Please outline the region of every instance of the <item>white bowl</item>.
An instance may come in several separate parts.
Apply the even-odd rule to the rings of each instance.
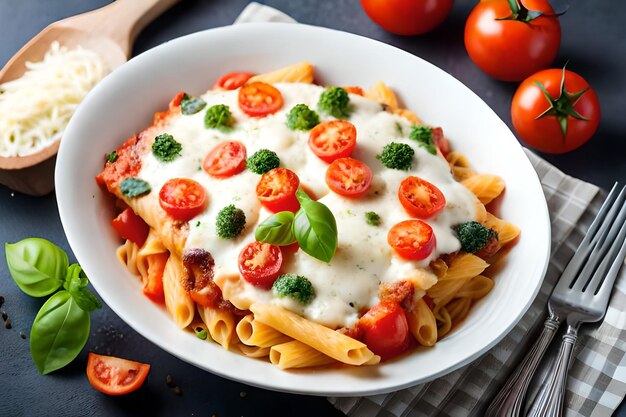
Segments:
[[[456,79],[429,63],[401,50],[370,39],[337,31],[304,25],[263,23],[240,25],[209,30],[170,41],[135,58],[112,73],[91,92],[78,109],[67,128],[58,156],[56,172],[56,190],[60,215],[70,245],[100,296],[124,321],[152,342],[185,361],[219,375],[264,388],[305,394],[342,396],[382,393],[428,381],[450,372],[479,357],[505,336],[529,307],[541,284],[549,257],[550,227],[546,203],[536,174],[510,130],[482,100]],[[405,104],[429,124],[442,126],[454,148],[464,153],[479,171],[503,176],[507,187],[500,209],[501,216],[522,228],[521,239],[507,257],[495,279],[496,284],[491,293],[475,305],[463,323],[433,348],[421,350],[379,366],[325,370],[286,372],[264,361],[247,358],[200,340],[190,333],[180,330],[166,312],[142,295],[139,280],[127,272],[114,254],[120,241],[110,226],[112,210],[108,195],[99,189],[93,177],[102,169],[104,155],[119,146],[125,139],[150,124],[154,112],[166,108],[168,102],[179,90],[199,94],[207,90],[220,74],[237,70],[264,72],[303,60],[310,61],[316,66],[316,82],[324,84],[369,86],[381,79],[396,90]]]

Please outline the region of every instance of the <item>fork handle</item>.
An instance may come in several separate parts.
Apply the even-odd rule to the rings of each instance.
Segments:
[[[524,398],[530,382],[542,358],[560,325],[560,319],[552,313],[544,323],[544,327],[538,339],[523,360],[518,366],[503,388],[495,398],[487,410],[485,417],[516,417],[521,414]]]
[[[563,336],[562,342],[552,370],[545,387],[537,401],[534,405],[527,417],[561,417],[567,377],[573,351],[577,338],[577,327],[568,325],[567,331]]]

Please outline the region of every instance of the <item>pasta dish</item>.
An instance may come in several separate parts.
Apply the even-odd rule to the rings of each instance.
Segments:
[[[499,176],[474,172],[465,157],[451,149],[442,128],[425,124],[413,113],[401,107],[393,91],[381,81],[367,90],[355,86],[325,87],[313,84],[313,65],[303,62],[265,74],[231,73],[220,78],[212,89],[198,98],[179,92],[164,112],[155,113],[154,123],[109,154],[96,182],[116,197],[118,214],[111,223],[123,240],[117,255],[131,272],[141,277],[144,294],[156,303],[163,303],[180,328],[186,328],[227,348],[251,357],[264,358],[284,369],[338,364],[371,365],[399,356],[417,346],[432,346],[466,316],[472,304],[490,291],[494,281],[484,271],[521,232],[516,226],[492,214],[486,207],[503,192],[505,185]]]

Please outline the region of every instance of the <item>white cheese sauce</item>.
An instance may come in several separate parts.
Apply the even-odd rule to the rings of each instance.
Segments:
[[[253,240],[256,226],[272,214],[260,206],[255,190],[260,176],[248,170],[229,178],[217,179],[206,174],[201,167],[205,155],[222,140],[236,140],[245,144],[248,156],[263,148],[277,152],[281,165],[296,172],[302,184],[333,212],[338,226],[338,250],[329,265],[300,251],[287,258],[283,268],[286,273],[302,274],[312,282],[315,292],[313,300],[305,306],[288,297],[282,299],[247,283],[243,286],[246,298],[260,302],[279,304],[309,319],[333,328],[352,326],[358,319],[360,312],[377,304],[379,284],[407,279],[416,283],[418,294],[435,284],[434,279],[424,279],[423,269],[442,254],[458,251],[461,245],[451,227],[475,219],[475,196],[453,178],[447,162],[437,155],[432,155],[408,137],[412,124],[402,117],[384,111],[379,103],[350,93],[352,112],[348,120],[357,128],[357,146],[351,157],[365,162],[373,172],[372,184],[366,194],[356,199],[342,197],[329,190],[324,180],[328,165],[313,154],[308,145],[309,132],[291,131],[286,124],[286,114],[297,104],[304,103],[314,110],[324,87],[308,84],[279,83],[274,86],[283,94],[284,106],[278,113],[259,119],[247,117],[237,106],[237,91],[209,92],[201,97],[208,103],[205,110],[194,115],[174,117],[160,132],[171,134],[183,147],[180,157],[169,163],[159,162],[150,152],[145,156],[139,176],[149,182],[155,193],[169,178],[180,177],[192,178],[204,186],[209,198],[208,208],[191,221],[186,248],[202,247],[212,254],[216,263],[216,273],[238,274],[238,255],[242,248]],[[387,231],[395,224],[411,218],[403,208],[397,196],[399,185],[409,175],[418,176],[436,185],[446,197],[446,207],[434,217],[425,220],[433,229],[437,242],[435,250],[423,261],[407,261],[397,256],[387,242]],[[238,238],[230,240],[217,238],[215,225],[217,213],[231,203],[246,213],[246,227]],[[416,151],[410,171],[387,169],[375,158],[389,142],[407,143]],[[235,121],[234,128],[229,131],[205,128],[203,119],[206,109],[216,104],[228,104]],[[370,210],[380,215],[382,222],[378,227],[366,224],[365,215]],[[320,113],[321,121],[331,119]]]

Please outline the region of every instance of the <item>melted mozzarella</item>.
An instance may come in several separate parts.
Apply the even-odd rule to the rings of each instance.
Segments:
[[[181,156],[170,163],[161,163],[150,154],[145,156],[140,174],[156,191],[169,179],[175,177],[189,177],[202,184],[210,197],[207,210],[192,220],[186,248],[202,247],[211,252],[216,262],[216,273],[238,274],[237,258],[243,246],[254,240],[255,227],[271,214],[261,207],[256,197],[255,188],[260,177],[248,170],[229,178],[214,179],[201,170],[202,158],[222,140],[238,140],[245,144],[248,155],[264,148],[275,151],[281,159],[281,165],[297,173],[302,184],[314,193],[333,213],[337,222],[339,242],[337,252],[328,265],[300,251],[286,259],[283,271],[306,276],[312,283],[317,296],[305,307],[289,297],[278,298],[245,282],[241,296],[253,302],[277,303],[310,319],[333,328],[352,325],[359,318],[359,312],[378,303],[379,284],[408,279],[416,284],[417,293],[421,294],[436,282],[433,275],[423,273],[430,262],[443,254],[460,250],[460,244],[451,227],[475,218],[475,196],[452,177],[448,164],[440,157],[429,153],[408,137],[411,126],[407,120],[384,111],[379,103],[351,94],[352,115],[348,120],[357,128],[357,146],[352,156],[366,163],[373,171],[372,185],[365,195],[357,199],[346,198],[329,191],[324,178],[328,165],[313,154],[308,145],[308,132],[293,132],[286,127],[286,114],[295,104],[304,103],[314,110],[324,87],[307,84],[277,84],[286,104],[279,112],[264,118],[250,118],[241,112],[237,104],[237,91],[210,92],[202,97],[209,107],[216,104],[228,104],[236,121],[234,129],[227,132],[215,129],[206,129],[203,122],[204,112],[175,118],[163,129],[183,145]],[[409,175],[418,176],[436,185],[446,197],[447,204],[443,211],[426,221],[433,229],[437,242],[436,248],[428,258],[418,262],[404,260],[396,255],[387,242],[387,232],[394,224],[410,218],[396,196],[401,181]],[[230,203],[244,210],[247,222],[244,232],[236,239],[226,240],[216,237],[215,226],[217,212]],[[414,166],[408,171],[387,169],[375,158],[386,144],[392,142],[406,143],[415,149]],[[366,211],[374,211],[380,215],[383,223],[377,227],[365,224]],[[322,121],[330,119],[320,114]]]

